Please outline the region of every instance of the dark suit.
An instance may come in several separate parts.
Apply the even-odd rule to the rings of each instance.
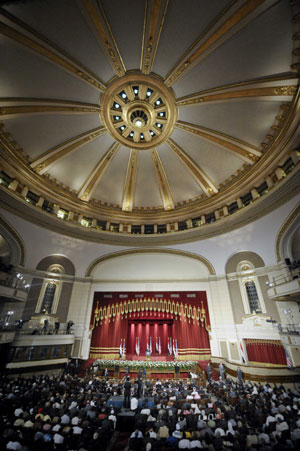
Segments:
[[[131,383],[128,381],[126,381],[124,385],[124,406],[125,408],[129,408],[130,406],[130,401]]]

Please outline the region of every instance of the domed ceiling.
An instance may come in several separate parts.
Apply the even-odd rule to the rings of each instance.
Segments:
[[[1,188],[7,205],[46,225],[51,223],[48,204],[56,214],[56,228],[63,219],[66,231],[76,223],[107,232],[122,231],[132,236],[134,230],[139,234],[180,231],[184,234],[194,227],[226,219],[228,206],[237,201],[238,209],[251,210],[261,193],[257,188],[265,183],[265,193],[281,178],[276,172],[286,161],[295,148],[298,137],[298,86],[300,19],[297,2],[266,0],[231,1],[227,0],[79,0],[24,0],[20,1],[2,1],[0,37],[2,59],[0,93],[1,141],[2,145],[1,168],[9,178],[9,189]],[[248,213],[248,220],[260,213],[254,213]],[[261,202],[260,214],[267,206]],[[250,201],[244,203],[245,194]]]

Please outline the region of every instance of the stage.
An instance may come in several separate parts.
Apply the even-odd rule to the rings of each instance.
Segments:
[[[156,361],[165,362],[170,361],[170,362],[174,361],[174,357],[169,355],[153,355],[149,356],[141,355],[126,355],[126,359],[128,360],[137,361]]]

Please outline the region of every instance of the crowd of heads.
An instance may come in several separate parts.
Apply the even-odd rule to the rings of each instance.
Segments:
[[[263,451],[275,450],[300,449],[300,393],[295,389],[287,389],[282,385],[258,384],[239,382],[230,379],[202,382],[194,379],[184,380],[174,380],[130,379],[130,404],[124,408],[124,391],[125,381],[106,377],[99,378],[94,373],[81,378],[76,374],[65,371],[58,375],[46,375],[14,378],[5,376],[1,377],[0,398],[1,419],[0,428],[0,449],[29,450],[100,451],[110,449],[114,443],[115,449],[132,451],[141,450],[154,450],[201,449],[212,451],[227,450],[250,450],[257,449]],[[124,443],[119,440],[121,436],[118,431],[124,428],[124,415],[121,429],[118,414],[132,411],[128,419]]]

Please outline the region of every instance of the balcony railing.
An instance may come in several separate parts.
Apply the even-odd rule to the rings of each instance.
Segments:
[[[277,325],[279,333],[283,335],[300,335],[300,324],[287,324],[281,325],[283,324],[279,324]]]

